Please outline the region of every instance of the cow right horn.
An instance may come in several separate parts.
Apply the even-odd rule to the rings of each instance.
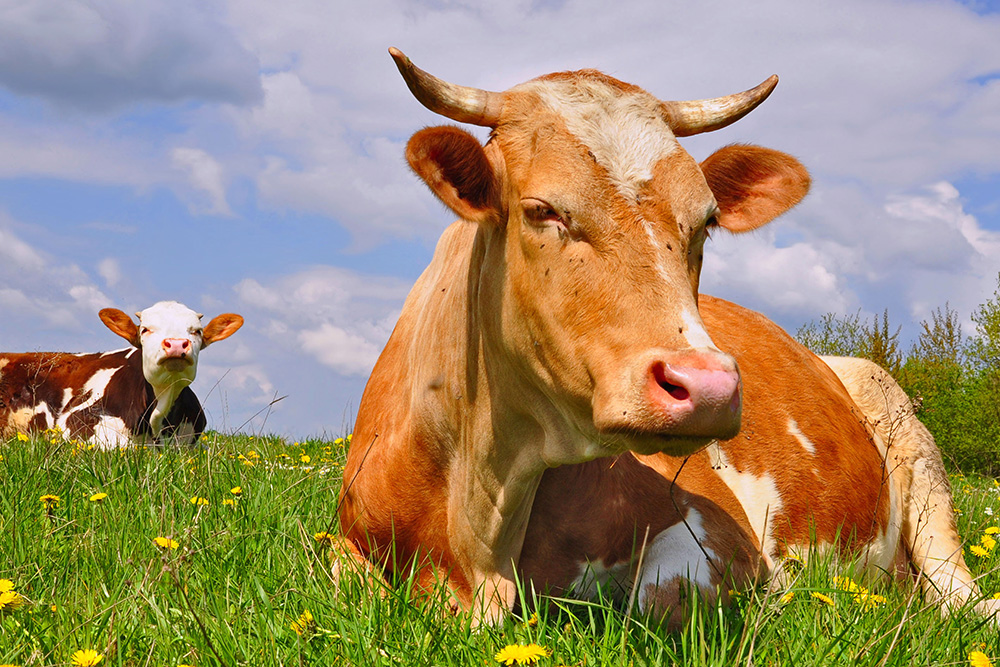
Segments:
[[[663,106],[669,119],[669,125],[676,136],[687,136],[721,129],[745,116],[768,97],[778,83],[778,77],[773,75],[757,86],[744,92],[713,99],[692,101],[663,101]]]
[[[501,94],[476,88],[455,85],[439,79],[415,66],[409,58],[395,47],[390,47],[389,52],[412,93],[420,103],[432,111],[456,121],[494,128],[498,123],[503,100]]]

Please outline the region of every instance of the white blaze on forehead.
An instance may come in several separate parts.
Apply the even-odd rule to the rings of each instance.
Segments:
[[[152,329],[158,333],[163,331],[163,337],[180,338],[189,337],[191,329],[201,328],[200,316],[193,310],[177,302],[170,301],[168,302],[160,302],[142,311],[138,314],[141,326]]]
[[[516,91],[535,92],[550,109],[562,116],[568,130],[587,147],[599,164],[605,168],[620,193],[630,201],[634,201],[642,184],[652,180],[653,166],[680,146],[662,114],[660,101],[645,92],[624,93],[611,85],[596,80],[580,79],[573,81],[534,81],[515,87]]]

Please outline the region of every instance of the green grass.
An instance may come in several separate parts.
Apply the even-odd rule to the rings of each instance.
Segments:
[[[0,440],[0,579],[10,579],[25,601],[19,608],[0,611],[0,662],[23,666],[69,664],[75,650],[92,648],[105,656],[101,665],[497,665],[493,655],[506,645],[535,643],[550,651],[537,665],[856,665],[967,664],[970,650],[1000,657],[1000,638],[986,621],[965,611],[945,620],[904,582],[877,588],[885,603],[871,609],[854,601],[852,594],[837,587],[834,576],[852,576],[850,565],[812,558],[793,582],[791,601],[781,602],[785,590],[768,593],[763,586],[740,595],[732,606],[697,605],[684,629],[673,634],[607,605],[556,600],[539,608],[536,624],[511,616],[499,628],[471,629],[467,617],[448,615],[443,593],[429,602],[410,595],[406,576],[383,596],[348,578],[339,590],[332,587],[327,549],[312,536],[319,531],[335,531],[334,510],[345,451],[342,444],[314,441],[292,444],[273,438],[212,436],[197,449],[134,449],[111,452],[82,451],[57,439]],[[977,543],[985,528],[996,523],[986,508],[1000,512],[1000,496],[992,479],[954,478],[960,525],[967,545]],[[1000,575],[994,572],[999,554],[982,559],[967,555],[987,594],[1000,590]],[[153,541],[157,536],[176,540],[178,549],[160,549]],[[39,497],[58,494],[60,502],[48,511]],[[815,591],[831,597],[832,607],[810,595]],[[314,620],[298,627],[294,627],[307,609]],[[96,493],[109,494],[101,503],[88,500]]]

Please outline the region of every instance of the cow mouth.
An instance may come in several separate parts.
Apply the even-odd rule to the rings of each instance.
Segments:
[[[193,365],[193,359],[187,355],[179,357],[167,357],[162,359],[158,362],[160,366],[163,366],[169,369],[176,368],[184,368]]]

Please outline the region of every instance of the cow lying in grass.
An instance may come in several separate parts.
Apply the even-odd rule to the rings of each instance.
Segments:
[[[199,401],[189,386],[195,377],[199,352],[210,344],[228,338],[244,324],[241,315],[221,314],[203,326],[200,314],[176,302],[160,302],[136,314],[138,325],[124,312],[111,308],[100,310],[100,317],[107,327],[130,343],[130,348],[109,352],[85,354],[50,352],[26,353],[0,353],[0,433],[5,436],[49,429],[60,429],[66,438],[111,448],[133,441],[154,442],[170,438],[191,443],[204,431],[206,420]]]
[[[454,86],[418,69],[401,52],[391,52],[417,100],[446,117],[493,128],[486,146],[458,127],[425,128],[410,139],[406,153],[412,168],[461,219],[444,232],[431,263],[414,286],[364,392],[345,469],[338,515],[348,559],[364,571],[391,574],[417,568],[417,585],[429,588],[444,574],[458,604],[480,621],[494,621],[516,604],[516,581],[560,596],[637,591],[639,607],[675,623],[684,615],[683,595],[694,584],[708,599],[779,573],[782,556],[816,547],[859,558],[868,571],[913,573],[945,607],[980,597],[962,557],[940,454],[890,381],[858,361],[822,361],[761,315],[697,292],[703,249],[709,229],[744,232],[760,227],[796,204],[807,192],[810,177],[800,163],[784,153],[753,146],[725,146],[698,165],[674,138],[714,130],[737,120],[766,98],[777,79],[738,95],[699,102],[662,102],[640,89],[592,70],[551,74],[499,93]]]

